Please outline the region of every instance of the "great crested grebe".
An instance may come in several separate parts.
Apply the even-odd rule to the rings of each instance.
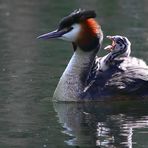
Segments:
[[[131,44],[127,37],[118,35],[114,35],[116,36],[108,36],[106,37],[112,41],[112,45],[109,45],[104,48],[106,50],[113,51],[114,54],[115,52],[117,56],[119,55],[121,57],[126,57],[130,56],[131,50]]]
[[[106,37],[112,41],[112,44],[105,47],[104,49],[109,51],[111,52],[106,55],[106,56],[99,58],[98,59],[100,64],[99,69],[99,70],[103,71],[107,70],[111,66],[118,66],[123,68],[121,69],[126,68],[126,66],[124,67],[123,63],[128,62],[132,64],[133,66],[133,63],[139,65],[137,66],[147,67],[146,63],[142,60],[134,57],[131,57],[129,58],[131,51],[131,43],[128,39],[127,37],[118,35],[114,35],[116,36],[108,36]]]
[[[99,67],[98,57],[96,55],[101,46],[103,38],[103,34],[100,25],[95,21],[96,13],[93,11],[88,11],[79,9],[75,11],[69,15],[63,18],[59,24],[59,27],[55,31],[44,34],[38,37],[39,38],[47,39],[56,38],[72,42],[74,50],[74,53],[62,76],[61,77],[54,93],[54,100],[59,101],[74,101],[101,100],[107,97],[108,98],[118,95],[125,94],[135,94],[140,96],[143,95],[148,95],[147,88],[148,90],[148,67],[144,67],[140,65],[137,59],[133,62],[132,58],[126,58],[129,60],[124,60],[120,65],[124,66],[126,70],[125,71],[121,70],[115,66],[111,67],[104,71],[100,71],[98,67]],[[124,61],[130,61],[125,63],[123,65]]]

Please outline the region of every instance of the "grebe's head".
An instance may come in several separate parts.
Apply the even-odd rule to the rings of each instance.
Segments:
[[[105,48],[103,49],[108,50],[114,53],[118,53],[118,55],[123,56],[129,56],[131,52],[131,44],[127,37],[122,36],[118,35],[114,35],[116,36],[108,36],[106,37],[112,41],[112,44],[105,47]]]
[[[42,35],[37,38],[41,38],[46,39],[56,38],[72,42],[75,51],[77,49],[77,45],[81,49],[85,51],[91,51],[95,49],[99,49],[101,45],[103,38],[103,34],[100,26],[96,21],[94,18],[96,17],[96,12],[89,10],[90,11],[78,9],[80,10],[76,10],[69,15],[63,18],[60,22],[57,29],[56,30]]]

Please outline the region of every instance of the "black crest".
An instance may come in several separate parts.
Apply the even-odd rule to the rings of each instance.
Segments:
[[[69,15],[63,18],[60,22],[59,26],[59,30],[66,27],[70,27],[71,25],[75,23],[79,23],[87,19],[91,18],[95,18],[96,16],[96,15],[95,11],[91,10],[85,10],[80,9],[76,10]]]

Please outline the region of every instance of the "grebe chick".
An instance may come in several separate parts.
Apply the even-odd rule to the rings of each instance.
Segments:
[[[128,66],[129,64],[136,65],[143,67],[147,67],[146,61],[145,63],[142,59],[141,59],[134,57],[130,57],[131,51],[131,43],[127,37],[118,35],[114,35],[116,36],[108,36],[106,37],[112,41],[112,44],[105,47],[104,49],[109,51],[111,52],[107,55],[105,60],[104,61],[107,66],[114,64],[116,65],[117,63],[117,65],[123,63],[120,67],[124,67],[122,65],[127,62],[128,62]]]
[[[123,57],[127,57],[130,56],[131,50],[131,43],[128,39],[127,37],[118,35],[114,35],[116,36],[108,36],[106,37],[112,41],[112,45],[109,45],[104,48],[106,50],[108,50],[112,52],[112,54],[114,54],[113,56]]]
[[[80,9],[75,11],[69,15],[63,18],[60,22],[57,29],[55,31],[44,34],[38,37],[39,38],[47,39],[56,38],[68,41],[73,44],[74,53],[70,61],[60,79],[53,96],[54,100],[59,101],[73,101],[104,100],[105,96],[109,97],[117,95],[118,92],[119,96],[121,92],[125,92],[127,95],[131,92],[140,91],[140,95],[147,92],[148,84],[148,68],[146,69],[142,68],[138,66],[134,67],[126,65],[127,71],[124,73],[115,68],[110,68],[104,72],[99,72],[99,65],[98,60],[97,53],[101,46],[103,37],[103,34],[100,26],[95,19],[96,15],[95,11],[89,11]]]
[[[105,47],[104,49],[110,51],[110,53],[109,53],[105,56],[101,58],[100,59],[100,71],[104,71],[108,69],[109,67],[114,65],[116,66],[123,62],[123,58],[122,60],[117,60],[117,58],[122,57],[129,57],[129,56],[131,52],[131,44],[129,40],[125,37],[117,35],[115,36],[108,36],[106,37],[112,41],[112,44]]]

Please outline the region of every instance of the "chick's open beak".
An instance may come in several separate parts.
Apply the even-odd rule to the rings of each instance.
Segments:
[[[106,36],[106,38],[110,39],[112,42],[112,44],[105,47],[104,49],[110,51],[114,50],[116,43],[113,36]]]

